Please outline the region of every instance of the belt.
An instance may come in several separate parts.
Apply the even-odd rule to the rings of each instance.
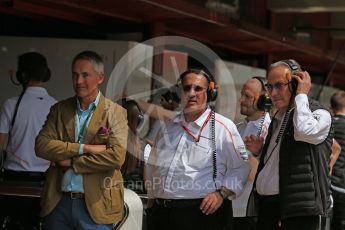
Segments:
[[[163,199],[157,198],[156,200],[155,198],[155,203],[159,206],[161,206],[167,208],[185,208],[189,207],[198,206],[201,204],[202,200],[203,199]]]
[[[85,194],[80,192],[63,192],[63,195],[67,196],[72,199],[83,199],[85,198]]]

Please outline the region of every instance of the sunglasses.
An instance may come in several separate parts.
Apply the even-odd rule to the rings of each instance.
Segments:
[[[195,92],[201,92],[207,89],[203,87],[198,85],[184,85],[183,87],[183,91],[186,92],[188,92],[192,89],[194,89]]]
[[[279,90],[277,91],[281,90],[290,83],[290,81],[286,83],[279,82],[272,85],[273,84],[267,84],[265,85],[269,93],[270,91],[270,94],[273,90],[274,89]]]

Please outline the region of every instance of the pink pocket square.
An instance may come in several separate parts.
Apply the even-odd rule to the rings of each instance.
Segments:
[[[98,134],[102,135],[106,135],[109,134],[109,129],[106,127],[100,127],[99,131],[98,129]]]

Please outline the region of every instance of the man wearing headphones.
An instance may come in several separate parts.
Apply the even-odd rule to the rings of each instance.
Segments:
[[[193,230],[208,229],[228,229],[232,209],[230,200],[236,198],[242,191],[248,176],[250,168],[248,163],[244,144],[233,122],[210,109],[207,104],[215,101],[217,94],[217,88],[212,77],[202,70],[190,69],[180,75],[179,83],[182,93],[181,101],[183,110],[174,118],[166,122],[166,125],[158,133],[147,163],[147,188],[149,198],[154,199],[154,204],[148,211],[148,229],[171,229]]]
[[[271,122],[265,144],[262,149],[257,173],[254,183],[254,190],[257,194],[259,203],[258,216],[258,230],[272,230],[270,229],[305,230],[329,229],[329,218],[331,209],[329,165],[333,134],[331,126],[331,114],[317,102],[307,97],[311,87],[311,79],[307,71],[302,71],[297,62],[290,59],[274,63],[269,67],[267,78],[268,82],[267,88],[272,98],[273,103],[278,110]],[[252,136],[246,140],[246,146],[252,153],[259,153],[262,146],[258,138]]]
[[[22,54],[18,58],[18,69],[16,74],[17,80],[22,86],[23,90],[20,96],[7,99],[3,104],[0,117],[0,141],[2,148],[6,154],[2,155],[2,181],[16,181],[20,182],[27,181],[40,181],[44,179],[44,173],[49,166],[49,161],[36,157],[34,148],[35,144],[35,138],[42,126],[51,107],[56,101],[53,97],[49,96],[43,84],[50,79],[50,71],[45,57],[37,52],[30,52]],[[39,208],[39,203],[36,199],[1,196],[1,211],[4,211],[1,216],[1,225],[3,220],[4,215],[10,214],[10,218],[16,217],[20,219],[22,225],[28,227],[33,225],[38,216]]]
[[[241,91],[240,101],[240,113],[246,116],[245,120],[236,125],[239,132],[242,138],[243,139],[252,135],[259,137],[265,138],[267,134],[269,123],[270,125],[270,117],[268,113],[272,106],[272,102],[268,94],[265,86],[267,82],[265,78],[256,76],[245,82]],[[251,169],[244,191],[241,195],[232,202],[233,207],[234,229],[249,230],[255,229],[256,223],[253,217],[246,217],[247,202],[252,188],[258,164],[257,156],[253,155],[249,153],[248,156]]]

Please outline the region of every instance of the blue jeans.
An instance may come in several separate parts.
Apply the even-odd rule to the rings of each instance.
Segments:
[[[112,224],[103,225],[101,224],[96,224],[91,218],[88,212],[84,199],[71,199],[68,195],[63,195],[57,206],[54,209],[45,219],[45,229],[48,230],[108,230],[112,230],[113,228]]]

